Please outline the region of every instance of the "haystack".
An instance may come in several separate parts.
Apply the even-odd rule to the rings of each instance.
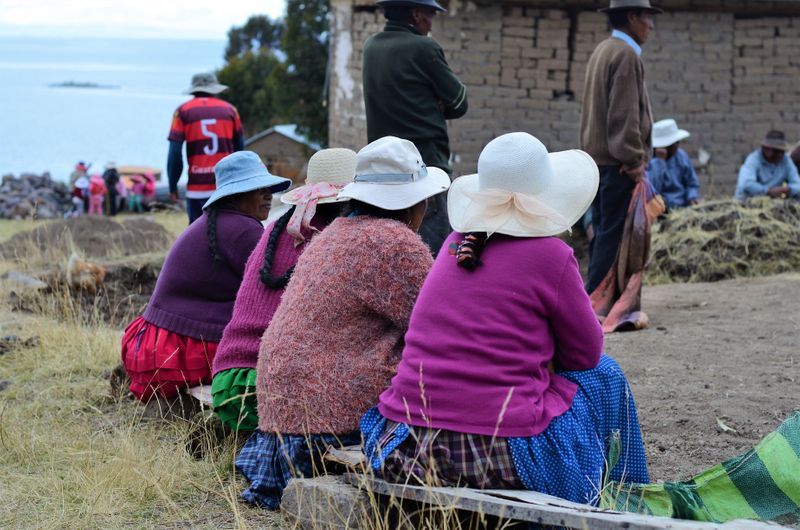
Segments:
[[[800,203],[793,200],[773,200],[765,197],[750,200],[744,205],[732,199],[708,201],[697,206],[673,211],[667,217],[656,222],[652,235],[651,260],[647,273],[649,283],[718,281],[732,278],[762,276],[800,270]]]

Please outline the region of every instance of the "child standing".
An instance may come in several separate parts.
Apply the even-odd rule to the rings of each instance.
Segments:
[[[142,213],[144,210],[142,202],[142,198],[145,190],[145,183],[143,177],[140,175],[133,175],[131,178],[133,182],[128,201],[129,203],[129,208],[131,212],[137,212]]]
[[[89,183],[89,215],[102,215],[103,202],[107,189],[104,179],[101,175],[96,174],[91,176]]]

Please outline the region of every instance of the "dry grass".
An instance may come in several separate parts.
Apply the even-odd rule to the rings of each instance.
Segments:
[[[709,201],[693,207],[673,211],[666,219],[658,221],[653,227],[651,257],[647,272],[648,282],[652,284],[676,282],[706,282],[742,277],[767,276],[800,269],[800,203],[793,200],[773,200],[766,198],[757,198],[744,205],[732,199]]]
[[[22,338],[39,337],[38,345],[0,356],[0,379],[10,383],[0,394],[0,527],[16,528],[146,528],[165,527],[219,528],[280,527],[280,516],[249,508],[237,499],[244,486],[232,471],[237,441],[216,442],[202,460],[194,459],[185,448],[190,436],[197,436],[197,425],[183,420],[150,420],[142,417],[143,408],[131,400],[112,398],[106,374],[119,362],[120,330],[106,328],[100,319],[69,304],[52,304],[52,311],[34,315],[13,313],[7,308],[8,286],[2,285],[0,292],[0,335],[16,334]],[[0,239],[5,240],[18,231],[38,226],[30,221],[0,221]],[[156,214],[156,218],[176,236],[185,225],[185,217],[177,214]]]

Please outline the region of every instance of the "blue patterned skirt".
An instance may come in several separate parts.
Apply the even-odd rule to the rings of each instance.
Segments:
[[[321,458],[326,453],[326,446],[342,447],[361,444],[361,438],[358,432],[341,435],[323,434],[305,436],[293,435],[266,434],[257,429],[250,437],[235,460],[236,469],[250,482],[250,486],[242,493],[242,498],[249,503],[264,508],[275,510],[279,508],[283,491],[291,478],[307,477],[322,474]]]
[[[521,438],[506,438],[517,477],[525,488],[580,503],[597,504],[602,486],[609,481],[640,483],[649,483],[649,478],[640,428],[632,393],[622,371],[613,359],[603,354],[597,367],[591,370],[558,372],[579,386],[570,409],[562,415],[553,419],[548,428],[537,436]],[[415,443],[414,432],[417,428],[405,425],[394,425],[387,431],[387,420],[374,407],[361,418],[361,429],[365,442],[365,453],[374,471],[380,471],[385,460],[404,442]]]

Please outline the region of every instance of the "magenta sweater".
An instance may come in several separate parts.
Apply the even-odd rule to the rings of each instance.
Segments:
[[[392,220],[360,216],[353,218],[338,218],[312,240],[300,258],[280,305],[262,339],[257,369],[257,386],[259,429],[267,433],[303,434],[324,433],[342,434],[357,430],[360,417],[374,404],[394,373],[414,302],[433,261],[429,249],[416,234],[402,223]]]
[[[234,368],[256,368],[260,341],[265,330],[269,325],[280,302],[285,289],[268,289],[260,279],[260,270],[263,265],[265,251],[275,223],[271,223],[266,229],[257,245],[247,261],[244,272],[244,278],[237,294],[232,317],[225,329],[212,366],[214,375],[222,371]],[[308,240],[295,247],[293,239],[284,228],[278,238],[273,257],[272,275],[276,277],[282,276],[288,269],[296,264],[300,255],[305,248]],[[331,220],[316,214],[311,224],[319,230],[323,229]]]
[[[481,258],[483,264],[473,272],[457,266],[451,245],[459,242],[463,236],[454,232],[444,244],[421,291],[410,320],[401,362],[389,388],[380,395],[379,412],[391,420],[459,432],[502,437],[525,437],[537,435],[546,429],[552,419],[564,413],[571,405],[576,389],[575,384],[548,371],[548,362],[554,361],[557,368],[568,370],[590,369],[597,365],[603,348],[603,335],[587,295],[571,248],[557,238],[519,238],[497,235],[491,236]]]
[[[182,233],[170,249],[143,317],[148,322],[175,333],[212,342],[219,342],[232,313],[235,298],[242,279],[246,262],[264,230],[262,224],[255,218],[233,210],[219,210],[217,218],[216,232],[217,250],[221,260],[214,262],[211,257],[207,232],[207,216],[205,212]]]

